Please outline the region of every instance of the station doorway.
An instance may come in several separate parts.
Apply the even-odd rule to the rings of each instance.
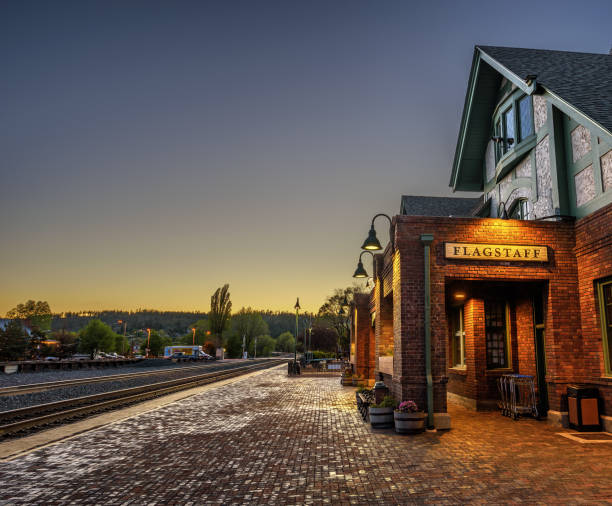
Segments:
[[[546,304],[547,282],[475,281],[447,280],[445,287],[445,299],[448,328],[447,351],[448,399],[474,409],[496,409],[500,399],[498,381],[501,376],[508,374],[525,374],[533,377],[539,416],[545,416],[548,409],[548,397],[546,379]]]

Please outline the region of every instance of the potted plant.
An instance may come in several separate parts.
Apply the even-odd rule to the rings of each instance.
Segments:
[[[395,431],[399,433],[413,433],[422,432],[424,429],[425,413],[419,410],[417,404],[411,400],[401,402],[394,412]]]
[[[345,368],[342,374],[341,381],[341,385],[346,386],[352,386],[352,372],[350,368]]]
[[[370,405],[369,410],[370,424],[375,428],[385,428],[393,426],[394,417],[393,413],[396,405],[394,398],[388,395],[383,398],[382,403]]]

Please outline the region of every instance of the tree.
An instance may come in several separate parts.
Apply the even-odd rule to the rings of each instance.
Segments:
[[[203,346],[207,341],[210,341],[211,336],[211,332],[209,328],[209,324],[208,320],[202,319],[190,326],[188,333],[181,337],[178,341],[179,344],[192,345],[192,344],[199,345]],[[193,330],[195,327],[195,339]]]
[[[286,352],[293,352],[295,340],[293,334],[287,331],[279,335],[276,346],[277,351]]]
[[[166,346],[171,346],[172,342],[171,338],[162,330],[152,330],[149,342],[149,354],[153,356],[158,356],[163,354],[164,348]],[[145,338],[141,344],[141,351],[143,354],[146,352],[147,344],[147,339]]]
[[[127,338],[125,337],[121,334],[115,334],[114,351],[118,354],[124,355],[129,348],[129,344]]]
[[[257,349],[256,357],[263,357],[270,356],[275,349],[276,342],[271,336],[267,335],[261,335],[256,337],[251,344],[251,348],[249,350],[249,355],[254,355],[255,347],[255,342]]]
[[[97,351],[111,351],[115,345],[115,334],[110,327],[98,319],[92,319],[80,333],[80,347],[83,352],[91,354],[92,359]]]
[[[226,284],[222,287],[217,289],[211,297],[211,309],[208,316],[209,328],[212,334],[217,342],[217,346],[220,346],[223,332],[228,326],[231,318],[231,312],[232,304],[230,300],[229,284]]]
[[[51,326],[52,316],[51,310],[47,301],[39,301],[29,300],[23,304],[19,304],[14,308],[7,312],[6,317],[10,319],[21,319],[25,325],[31,329],[38,329],[42,331],[46,330],[50,330]]]
[[[77,334],[73,332],[69,332],[64,329],[51,333],[51,338],[59,342],[59,343],[55,351],[56,355],[61,358],[66,358],[72,355],[76,352],[78,345]]]
[[[210,341],[208,341],[203,344],[203,351],[208,354],[214,356],[216,352],[216,349],[215,344]]]
[[[339,351],[348,350],[349,344],[349,322],[346,310],[343,306],[345,299],[350,305],[356,293],[362,293],[363,289],[358,285],[355,285],[344,289],[335,289],[333,295],[328,296],[324,304],[320,307],[318,315],[322,322],[326,322],[328,327],[333,328],[337,335],[337,347]]]
[[[20,320],[15,319],[9,322],[8,322],[4,329],[0,329],[0,359],[5,360],[18,360],[23,358],[28,344],[27,335]]]
[[[224,333],[225,338],[225,342],[226,356],[230,358],[241,358],[242,350],[242,336],[240,336],[234,331],[228,331]]]
[[[255,312],[250,308],[243,308],[232,318],[232,329],[241,339],[244,337],[246,350],[251,350],[251,343],[255,336],[260,336],[267,335],[269,331],[267,325],[264,321],[260,313]]]

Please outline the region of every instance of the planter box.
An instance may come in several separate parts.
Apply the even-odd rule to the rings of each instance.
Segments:
[[[394,418],[394,408],[379,408],[369,407],[369,416],[372,427],[377,428],[388,428],[393,426]]]
[[[343,376],[342,378],[341,376],[341,385],[346,386],[352,386],[352,377],[348,377],[348,378]]]
[[[416,433],[424,431],[425,419],[426,416],[424,412],[416,412],[406,413],[395,411],[394,412],[395,431],[399,433]]]

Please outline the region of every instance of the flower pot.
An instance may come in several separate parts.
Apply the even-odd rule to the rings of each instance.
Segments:
[[[393,417],[394,407],[383,408],[379,408],[369,407],[369,414],[370,422],[373,428],[387,428],[393,426],[394,416]]]
[[[394,411],[395,430],[399,433],[416,433],[424,431],[425,419],[425,412],[404,412]]]

